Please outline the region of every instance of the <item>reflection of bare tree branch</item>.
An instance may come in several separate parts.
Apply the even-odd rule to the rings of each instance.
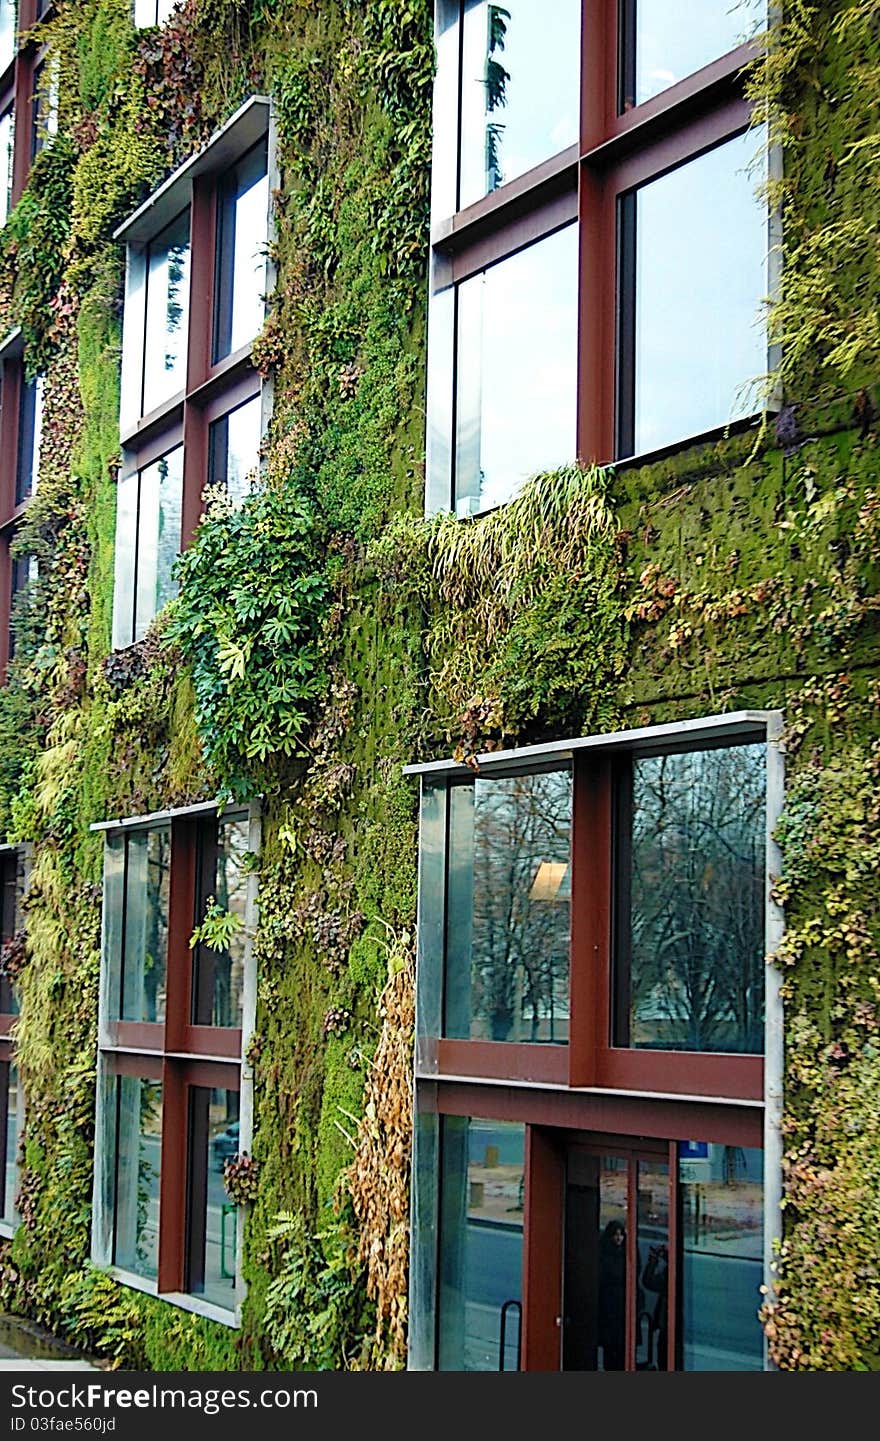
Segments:
[[[564,1040],[567,1034],[556,1034],[560,1021],[568,1022],[569,910],[566,887],[561,882],[555,895],[544,900],[531,895],[542,862],[569,863],[572,779],[567,771],[475,782],[474,827],[474,889],[471,964],[473,1018],[484,1023],[491,1039]]]
[[[744,746],[639,760],[634,764],[634,800],[632,830],[631,987],[634,1043],[702,1050],[761,1051],[763,1018],[765,760],[763,746]]]

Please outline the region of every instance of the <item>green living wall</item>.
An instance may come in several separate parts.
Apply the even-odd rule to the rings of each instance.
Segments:
[[[505,509],[477,522],[422,518],[429,121],[433,58],[428,0],[185,0],[162,30],[133,31],[125,0],[62,0],[44,38],[59,59],[61,125],[0,237],[1,319],[22,328],[31,373],[47,372],[44,461],[18,546],[39,556],[39,582],[17,618],[17,653],[0,700],[0,813],[7,838],[33,847],[25,932],[3,957],[22,994],[16,1044],[27,1097],[18,1234],[2,1250],[2,1305],[34,1316],[123,1365],[161,1369],[395,1369],[405,1362],[410,1060],[416,864],[415,793],[400,771],[406,760],[748,706],[785,709],[788,781],[778,892],[788,924],[780,955],[786,1007],[785,1233],[765,1322],[774,1359],[784,1369],[868,1369],[880,1366],[880,963],[877,956],[878,722],[877,251],[866,197],[878,198],[880,3],[790,4],[749,84],[784,161],[771,198],[784,215],[786,278],[771,320],[782,346],[779,419],[647,467],[540,475]],[[243,1262],[249,1293],[237,1332],[121,1287],[89,1265],[102,853],[90,822],[228,793],[263,795],[257,1025],[246,1059],[255,1082],[255,1176]],[[252,92],[274,95],[281,175],[273,250],[279,281],[255,354],[275,393],[263,488],[236,513],[210,510],[181,566],[181,594],[137,647],[110,653],[122,257],[112,229]]]

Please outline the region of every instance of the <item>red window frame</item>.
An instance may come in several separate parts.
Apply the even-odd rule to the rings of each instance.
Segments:
[[[611,752],[576,753],[573,759],[573,782],[569,1044],[480,1041],[440,1036],[436,1038],[437,1079],[490,1077],[574,1088],[595,1088],[642,1093],[762,1101],[764,1093],[764,1055],[629,1048],[611,1044],[614,985],[612,912],[615,887],[614,789],[616,760]],[[688,749],[683,737],[681,745],[668,744],[669,752]],[[757,731],[752,740],[765,740]]]
[[[633,187],[643,185],[747,129],[751,112],[743,91],[742,70],[758,53],[755,41],[740,46],[646,101],[620,114],[621,58],[619,54],[620,0],[581,0],[581,107],[580,142],[434,225],[432,237],[434,293],[547,236],[572,219],[579,222],[577,454],[581,463],[608,463],[619,459],[618,420],[622,357],[618,337],[618,299],[622,282],[618,260],[617,217],[619,195]],[[455,439],[452,435],[451,506],[455,508]],[[675,444],[694,443],[706,437],[686,435]],[[457,361],[454,355],[451,382],[455,394]],[[708,437],[728,428],[720,421]]]
[[[127,1076],[162,1082],[161,1165],[160,1171],[158,1293],[186,1293],[189,1153],[189,1093],[194,1086],[241,1092],[242,1028],[192,1024],[191,1018],[196,955],[189,942],[195,925],[200,829],[219,823],[215,813],[171,817],[171,839],[165,1020],[161,1023],[135,1022],[106,1018],[101,1050],[107,1077]],[[111,1247],[115,1244],[116,1212],[111,1218]],[[240,813],[232,810],[218,819],[229,820]],[[131,826],[126,834],[136,833],[139,827]]]

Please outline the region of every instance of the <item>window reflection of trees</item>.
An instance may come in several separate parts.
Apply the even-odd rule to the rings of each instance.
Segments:
[[[472,1005],[475,1025],[491,1040],[547,1041],[564,1042],[568,1040],[568,1017],[571,773],[559,772],[475,782],[474,819],[474,889],[471,962]]]
[[[752,745],[636,760],[633,767],[630,1005],[632,1029],[630,1045],[677,1049],[760,1053],[763,1049],[764,982],[765,754],[763,746]]]

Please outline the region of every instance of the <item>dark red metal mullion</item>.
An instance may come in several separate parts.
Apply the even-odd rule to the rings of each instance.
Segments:
[[[614,444],[615,302],[616,235],[614,196],[604,175],[582,164],[579,179],[579,212],[580,216],[579,261],[578,390],[577,445],[579,459],[585,464],[609,462],[613,457]]]
[[[104,1057],[108,1072],[115,1076],[126,1076],[155,1081],[161,1081],[163,1077],[163,1061],[161,1057],[127,1052],[105,1052]]]
[[[169,905],[166,1001],[165,1049],[171,1053],[186,1050],[185,1039],[191,1013],[192,954],[189,944],[194,925],[196,842],[196,822],[189,818],[179,818],[171,822],[171,871]]]
[[[440,1075],[462,1075],[565,1084],[569,1073],[568,1047],[560,1045],[474,1041],[463,1039],[440,1038],[438,1042],[438,1070]]]
[[[15,119],[11,195],[11,204],[15,207],[26,186],[31,164],[31,133],[33,80],[37,56],[35,50],[24,50],[18,54],[15,70],[14,108]]]
[[[557,1371],[561,1369],[562,1341],[561,1317],[562,1307],[562,1272],[565,1175],[563,1160],[551,1137],[538,1129],[526,1127],[521,1363],[524,1371]]]
[[[161,1150],[159,1251],[157,1288],[159,1292],[180,1291],[183,1287],[185,1232],[186,1167],[187,1139],[186,1089],[181,1067],[172,1061],[166,1061],[163,1071],[162,1146]]]
[[[240,1028],[188,1024],[181,1032],[181,1044],[173,1049],[197,1056],[214,1057],[226,1057],[237,1062],[241,1056],[241,1041],[242,1033]]]
[[[576,173],[573,166],[571,171],[559,176],[552,192],[537,201],[531,192],[527,193],[517,214],[507,216],[504,221],[464,242],[450,257],[453,282],[460,282],[576,220],[577,214]]]
[[[667,1258],[668,1278],[666,1303],[667,1307],[667,1346],[666,1367],[667,1371],[675,1370],[677,1364],[678,1320],[681,1310],[678,1304],[679,1269],[679,1229],[678,1147],[676,1142],[670,1140],[668,1148],[668,1166],[669,1176]]]
[[[194,1057],[178,1063],[183,1080],[188,1086],[240,1092],[241,1082],[240,1065],[221,1061],[213,1062]]]
[[[109,1028],[113,1044],[129,1049],[154,1052],[163,1050],[165,1029],[163,1023],[123,1021],[110,1021]]]
[[[722,1144],[761,1148],[763,1137],[763,1108],[756,1106],[719,1105],[713,1101],[664,1098],[645,1100],[639,1096],[515,1085],[486,1085],[476,1081],[440,1081],[437,1086],[436,1113],[509,1121],[602,1134],[614,1134],[640,1140],[653,1138],[667,1143],[670,1138],[687,1140],[696,1136]]]
[[[633,152],[608,163],[607,171],[613,182],[612,188],[617,193],[645,183],[710,149],[744,130],[750,121],[751,107],[742,97],[734,95],[712,109],[687,123],[661,133]],[[586,162],[589,168],[605,168],[602,154],[594,155]]]

